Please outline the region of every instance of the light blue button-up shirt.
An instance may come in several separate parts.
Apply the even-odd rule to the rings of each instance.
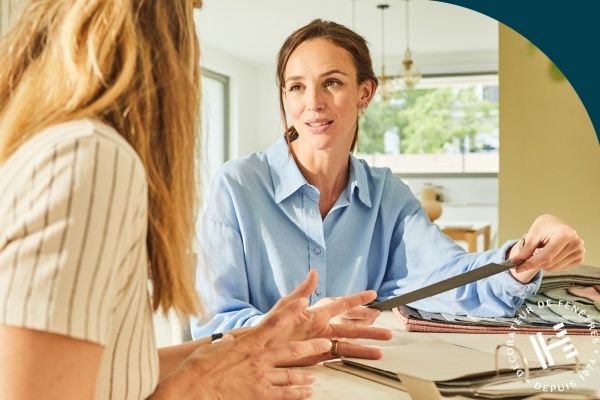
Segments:
[[[431,223],[409,188],[386,168],[374,168],[350,155],[349,183],[326,217],[322,220],[319,209],[319,190],[307,182],[289,153],[286,142],[282,139],[268,150],[226,163],[217,174],[199,225],[199,260],[196,286],[212,319],[205,321],[192,320],[192,334],[195,338],[244,326],[254,326],[276,301],[293,290],[305,277],[310,268],[318,270],[320,281],[310,299],[312,305],[321,298],[340,296],[368,289],[377,290],[380,300],[405,293],[492,262],[502,262],[514,241],[509,241],[498,249],[479,253],[467,253]],[[526,297],[538,289],[541,273],[530,284],[521,284],[506,272],[415,303],[410,306],[426,311],[483,316],[511,316]]]

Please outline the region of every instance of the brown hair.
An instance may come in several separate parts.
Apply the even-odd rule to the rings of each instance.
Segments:
[[[285,41],[278,54],[276,76],[279,93],[279,98],[280,110],[282,121],[285,127],[285,137],[289,144],[299,136],[296,130],[293,126],[288,127],[284,105],[282,91],[285,80],[285,71],[289,58],[296,48],[306,41],[320,38],[328,40],[337,46],[344,49],[350,53],[357,72],[357,83],[360,84],[368,80],[373,81],[377,87],[378,80],[374,73],[370,54],[366,40],[361,36],[350,29],[340,24],[330,21],[324,21],[320,19],[315,19],[307,25],[293,32]],[[351,147],[351,152],[355,148],[358,136],[358,122],[357,124],[354,137]]]
[[[0,163],[32,136],[48,126],[74,119],[91,118],[102,121],[115,128],[133,147],[143,161],[148,181],[148,221],[147,248],[149,259],[149,273],[153,286],[153,308],[167,310],[173,307],[181,314],[194,314],[202,310],[194,288],[189,254],[193,238],[196,203],[195,155],[197,136],[196,130],[199,99],[199,51],[194,28],[192,6],[201,2],[188,0],[64,0],[60,1],[27,1],[15,27],[0,41]]]

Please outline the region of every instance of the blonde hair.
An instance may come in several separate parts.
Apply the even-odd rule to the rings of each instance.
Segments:
[[[51,125],[80,118],[94,118],[114,127],[138,153],[145,167],[149,187],[148,210],[148,236],[149,274],[153,284],[153,308],[172,309],[185,315],[201,312],[201,306],[195,292],[189,254],[192,245],[196,196],[195,156],[197,136],[196,132],[199,95],[198,47],[194,29],[192,0],[28,0],[15,27],[0,41],[0,163],[33,134]]]

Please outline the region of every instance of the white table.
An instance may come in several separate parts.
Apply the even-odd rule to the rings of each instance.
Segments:
[[[377,400],[396,399],[394,400],[410,399],[409,395],[405,392],[346,373],[328,368],[321,365],[301,369],[311,371],[315,376],[316,380],[313,386],[313,399],[320,400],[331,400],[335,399],[346,400],[358,399]],[[489,351],[499,344],[505,343],[507,339],[507,334],[463,334],[406,332],[396,328],[395,318],[391,312],[383,312],[375,324],[379,326],[394,329],[394,338],[388,342],[382,342],[364,341],[368,343],[376,343],[382,346],[399,345],[404,343],[424,340],[440,339],[457,344],[480,349],[484,351]],[[576,347],[587,354],[600,349],[600,345],[592,345],[589,336],[571,336],[572,341]],[[596,364],[593,379],[600,384],[600,364]],[[518,342],[525,344],[528,340],[527,335],[518,335]]]

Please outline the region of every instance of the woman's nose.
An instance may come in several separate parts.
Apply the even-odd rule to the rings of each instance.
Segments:
[[[307,109],[310,111],[322,111],[325,107],[325,100],[323,94],[317,89],[311,89],[307,91]]]

